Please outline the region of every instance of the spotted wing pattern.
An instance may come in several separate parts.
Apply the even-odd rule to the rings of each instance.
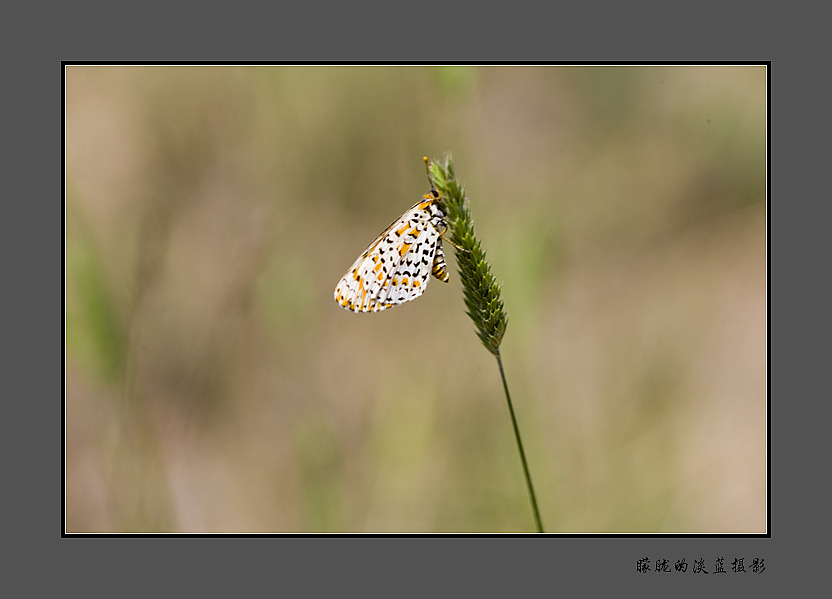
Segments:
[[[439,193],[432,189],[423,199],[408,210],[381,234],[356,261],[336,286],[334,296],[337,303],[346,309],[356,312],[376,312],[419,297],[424,291],[432,274],[441,281],[447,282],[449,278],[442,248],[441,234],[446,230],[445,216],[438,203]]]

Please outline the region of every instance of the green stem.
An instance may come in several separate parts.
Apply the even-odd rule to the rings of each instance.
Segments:
[[[495,354],[497,360],[510,413],[512,424],[520,455],[533,510],[538,533],[543,533],[544,531],[539,512],[530,474],[527,463],[521,439],[512,404],[506,380],[499,350],[498,348]]]

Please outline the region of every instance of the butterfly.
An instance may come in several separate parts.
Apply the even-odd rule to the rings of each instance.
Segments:
[[[356,312],[377,312],[419,297],[425,291],[431,275],[444,282],[449,280],[442,244],[442,235],[447,229],[446,218],[440,203],[441,196],[431,185],[431,190],[379,235],[354,263],[338,283],[334,292],[335,301],[344,308]]]

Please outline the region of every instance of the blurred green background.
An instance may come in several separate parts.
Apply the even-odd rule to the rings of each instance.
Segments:
[[[534,522],[495,359],[478,341],[465,309],[450,251],[451,283],[432,282],[422,298],[376,315],[352,314],[332,300],[335,284],[372,239],[429,189],[421,159],[451,152],[509,314],[502,355],[545,527],[550,532],[766,532],[766,69],[758,67],[71,67],[66,68],[66,523],[67,531],[334,532],[533,532]]]

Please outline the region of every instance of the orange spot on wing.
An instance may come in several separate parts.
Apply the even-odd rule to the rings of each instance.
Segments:
[[[402,244],[400,248],[399,249],[400,256],[404,256],[412,245],[413,244]]]

